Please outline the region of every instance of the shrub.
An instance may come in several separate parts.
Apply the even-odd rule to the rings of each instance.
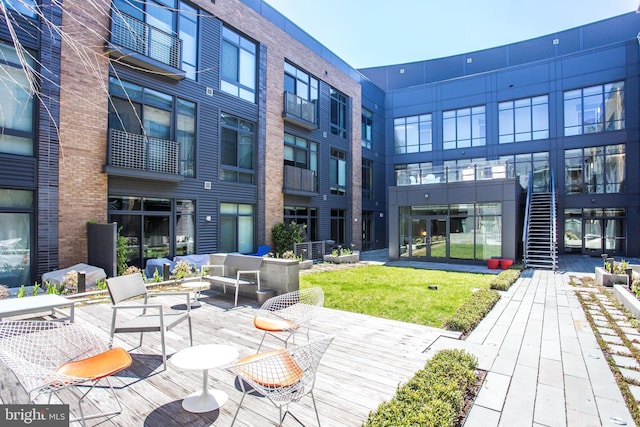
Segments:
[[[501,297],[497,291],[484,289],[476,292],[447,319],[443,323],[443,327],[450,330],[459,331],[466,334],[475,328],[485,316],[494,306]]]
[[[121,235],[122,226],[118,230],[116,238],[116,251],[117,275],[123,275],[128,266],[127,261],[131,253],[131,249],[129,249],[128,244],[128,238]]]
[[[181,260],[176,263],[176,264],[173,270],[172,269],[172,274],[175,275],[176,279],[181,279],[185,277],[189,277],[192,274],[193,270],[192,265],[185,261]]]
[[[502,291],[507,291],[514,282],[520,277],[521,271],[516,269],[508,269],[510,270],[505,270],[500,273],[492,278],[490,282],[490,288]]]
[[[434,355],[427,363],[423,369],[419,371],[405,384],[399,387],[396,394],[391,401],[383,403],[374,411],[370,413],[363,426],[367,427],[416,426],[455,426],[464,404],[464,396],[468,394],[477,381],[475,370],[477,366],[477,358],[463,350],[443,350]]]
[[[0,285],[0,300],[5,298],[9,296],[9,289],[8,287],[4,285]]]
[[[292,221],[288,224],[284,223],[284,222],[274,225],[272,229],[272,237],[274,244],[276,253],[282,254],[288,251],[294,251],[294,243],[299,243],[305,241],[306,235],[306,231],[305,233],[306,226],[302,224],[298,224]]]

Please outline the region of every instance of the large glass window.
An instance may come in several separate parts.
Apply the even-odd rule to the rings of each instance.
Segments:
[[[423,152],[427,152],[432,150],[432,123],[431,114],[424,114],[424,115],[404,117],[394,119],[394,150],[396,154]]]
[[[625,232],[626,212],[625,208],[589,208],[581,209],[564,209],[564,246],[565,252],[579,252],[594,255],[605,253],[612,255],[624,255],[626,251],[626,236]]]
[[[27,286],[31,284],[31,235],[34,210],[34,194],[30,191],[5,189],[0,189],[0,283],[9,287]]]
[[[366,108],[362,107],[362,120],[361,131],[362,147],[370,149],[372,148],[372,142],[373,134],[372,136],[373,128],[373,113]]]
[[[625,144],[593,147],[565,150],[565,194],[576,194],[585,193],[589,194],[618,193],[626,191],[624,187],[625,179]]]
[[[373,183],[374,179],[373,162],[374,161],[367,159],[362,158],[362,197],[366,199],[374,199]]]
[[[330,166],[330,190],[331,194],[342,195],[346,195],[346,175],[347,177],[346,168],[346,153],[335,149],[331,149]]]
[[[8,9],[16,11],[21,14],[28,17],[33,18],[37,17],[37,4],[35,0],[0,0],[0,3],[4,4]]]
[[[130,134],[146,136],[148,147],[148,159],[150,163],[162,163],[172,158],[179,158],[179,173],[186,176],[195,176],[195,118],[196,110],[195,103],[174,97],[164,93],[110,77],[109,84],[110,97],[109,110],[109,129],[123,131]],[[174,144],[166,143],[174,140],[178,143],[176,149]],[[136,149],[132,145],[130,149]]]
[[[116,43],[161,62],[183,70],[187,78],[196,79],[198,41],[198,10],[185,2],[173,0],[113,0],[113,8],[120,12],[113,17],[115,27],[112,38]]]
[[[5,153],[29,156],[34,156],[33,130],[34,126],[34,109],[33,94],[30,88],[28,77],[13,46],[0,42],[0,91],[2,95],[0,99],[0,152]],[[34,67],[34,61],[25,50],[25,58],[28,67]]]
[[[338,245],[346,246],[347,243],[346,238],[346,210],[336,209],[331,209],[330,226],[330,238]]]
[[[252,41],[227,27],[223,27],[223,36],[221,70],[221,90],[225,92],[245,100],[255,103],[256,81],[256,69],[257,45]]]
[[[469,147],[484,146],[486,143],[486,127],[485,106],[478,106],[474,107],[447,111],[443,111],[443,149],[465,148]]]
[[[305,229],[307,234],[306,241],[315,241],[319,240],[318,235],[318,209],[316,208],[300,206],[284,206],[284,221],[287,225],[292,222],[299,224],[305,225]]]
[[[343,94],[332,87],[330,90],[331,106],[331,133],[342,138],[347,138],[347,97]]]
[[[476,224],[476,259],[485,260],[493,257],[497,257],[501,256],[502,230],[502,224],[501,220],[502,216],[501,207],[501,203],[481,203],[476,206],[477,211]]]
[[[534,191],[542,191],[547,192],[549,188],[550,169],[549,168],[549,152],[539,152],[537,153],[526,153],[514,155],[507,155],[499,157],[500,162],[505,163],[507,167],[507,177],[516,177],[518,181],[523,189],[528,189],[529,175],[533,171],[533,187]]]
[[[624,88],[624,82],[616,82],[568,91],[564,92],[564,120],[565,136],[584,134],[625,129]]]
[[[254,209],[253,205],[248,204],[220,203],[220,236],[219,245],[221,252],[230,253],[236,252],[245,253],[252,253],[254,249]]]
[[[285,73],[284,80],[285,91],[292,93],[305,100],[314,102],[318,100],[319,86],[318,80],[306,72],[285,61],[284,68]]]
[[[127,264],[144,268],[147,260],[153,258],[171,258],[176,255],[182,255],[195,253],[195,201],[181,199],[177,200],[161,198],[126,196],[109,196],[109,220],[117,223],[120,234],[127,239],[127,246],[129,253]]]
[[[499,143],[508,143],[544,139],[549,137],[548,95],[503,102],[499,103]]]
[[[235,117],[225,113],[221,113],[221,164],[220,179],[224,181],[232,181],[246,183],[254,183],[255,167],[254,153],[255,127],[254,123]]]
[[[317,173],[318,153],[317,143],[289,134],[284,134],[284,164],[287,165],[311,170]]]

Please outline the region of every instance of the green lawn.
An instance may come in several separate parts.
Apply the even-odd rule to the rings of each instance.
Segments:
[[[349,269],[303,275],[300,279],[300,288],[320,286],[325,294],[325,307],[436,327],[441,327],[443,321],[453,313],[455,309],[468,299],[474,288],[488,289],[491,275],[393,267],[373,265]],[[429,290],[428,285],[437,285],[437,290]]]

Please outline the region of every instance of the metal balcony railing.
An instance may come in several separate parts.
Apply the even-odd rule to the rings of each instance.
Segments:
[[[438,166],[426,168],[404,169],[396,171],[396,185],[400,186],[407,185],[436,184],[441,183],[448,183],[466,181],[476,181],[497,179],[514,178],[513,172],[506,163],[495,161],[488,161],[483,163],[478,163],[457,167],[452,167]]]
[[[297,191],[313,193],[317,192],[317,180],[315,171],[296,167],[288,165],[285,165],[284,170],[284,189],[287,190]]]
[[[143,135],[130,133],[120,130],[110,128],[108,154],[109,152],[108,165],[118,167],[171,174],[179,174],[179,161],[180,145],[178,142],[149,137]]]
[[[316,103],[300,97],[291,92],[285,91],[284,98],[284,109],[285,115],[292,116],[299,118],[307,122],[315,125],[317,124],[316,115]]]
[[[111,16],[111,42],[116,45],[126,48],[175,68],[181,68],[181,50],[182,40],[174,35],[161,30],[122,12],[112,9]]]

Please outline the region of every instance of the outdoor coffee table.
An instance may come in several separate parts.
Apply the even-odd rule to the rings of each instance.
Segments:
[[[189,282],[185,282],[181,283],[181,286],[186,287],[192,289],[195,293],[194,299],[191,303],[191,308],[200,307],[201,305],[198,299],[200,296],[202,290],[211,286],[211,283],[206,281],[193,281]]]
[[[51,315],[56,314],[62,316],[56,320],[69,320],[70,324],[74,322],[74,306],[75,302],[59,295],[51,294],[44,294],[46,295],[27,296],[20,298],[11,298],[0,300],[0,320],[5,317],[17,316],[21,315],[41,312],[51,310]],[[64,313],[59,308],[69,306],[69,314]]]
[[[186,411],[197,413],[209,412],[218,409],[228,400],[228,396],[224,391],[208,388],[208,370],[217,367],[228,364],[238,358],[238,350],[232,346],[226,345],[221,345],[209,344],[190,347],[180,350],[170,358],[171,363],[178,368],[184,369],[199,370],[203,370],[203,383],[202,390],[193,393],[184,399],[182,405]]]

